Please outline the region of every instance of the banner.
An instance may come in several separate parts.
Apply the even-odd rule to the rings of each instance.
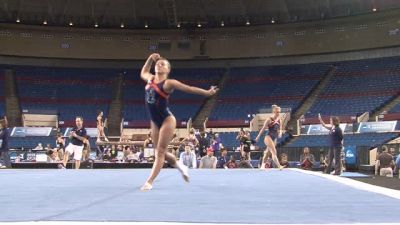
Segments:
[[[350,166],[353,167],[357,165],[357,153],[356,146],[345,146],[344,150],[345,154],[345,160],[346,166]]]
[[[325,135],[329,134],[330,130],[328,129],[327,129],[320,124],[316,124],[314,125],[309,125],[308,129],[307,134],[314,135]],[[347,125],[346,123],[342,123],[341,122],[340,127],[344,133],[345,130]]]
[[[53,128],[51,127],[14,127],[12,130],[10,137],[19,137],[38,136],[42,137],[46,136],[50,136],[51,133]]]
[[[395,130],[397,123],[397,121],[382,121],[378,122],[362,122],[359,124],[358,131],[360,133],[379,132],[392,132]]]

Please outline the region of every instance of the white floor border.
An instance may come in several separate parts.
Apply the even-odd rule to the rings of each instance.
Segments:
[[[349,186],[356,189],[380,194],[400,200],[400,191],[370,184],[348,178],[337,176],[325,174],[320,172],[310,171],[293,168],[294,169],[289,169],[291,170],[307,174],[321,177],[338,182],[339,183]]]
[[[132,224],[137,225],[170,225],[174,224],[183,225],[197,225],[195,224],[202,225],[244,225],[246,224],[234,223],[190,223],[182,222],[184,223],[174,222],[90,222],[68,221],[38,221],[36,222],[6,222],[4,223],[0,222],[1,225],[3,224],[24,225],[65,225],[71,224],[76,225],[96,225],[100,224],[107,225],[111,224],[124,225],[128,225]],[[306,224],[278,224],[281,225],[397,225],[400,223],[343,223],[321,224],[315,223],[309,224],[310,223]],[[270,224],[253,224],[256,225],[272,225]],[[251,222],[250,225],[252,225]]]

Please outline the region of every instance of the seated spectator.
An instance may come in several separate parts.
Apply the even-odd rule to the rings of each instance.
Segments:
[[[265,158],[264,156],[261,156],[259,166],[260,169],[266,169],[273,168],[274,166],[272,158],[272,153],[270,151],[266,150],[267,151],[264,151]],[[263,160],[264,158],[264,162]]]
[[[250,162],[250,160],[246,154],[245,157],[242,157],[238,167],[241,168],[253,168],[253,167]]]
[[[395,163],[394,164],[393,156],[390,154],[389,153],[387,146],[382,146],[382,152],[383,153],[379,154],[378,159],[375,166],[375,175],[378,175],[378,170],[380,176],[393,177],[393,171],[392,167]]]
[[[144,149],[142,148],[139,149],[141,150],[137,153],[139,158],[140,162],[147,162],[144,156]]]
[[[231,155],[230,159],[226,165],[225,168],[232,169],[237,168],[238,166],[236,162],[236,159],[234,155]]]
[[[225,148],[221,148],[221,155],[218,159],[217,166],[217,168],[225,168],[227,163],[228,163],[227,150]]]
[[[47,155],[47,162],[50,163],[56,163],[60,162],[60,157],[59,159],[57,149],[49,149],[49,151],[48,149],[46,153]]]
[[[198,168],[207,169],[216,169],[217,159],[214,155],[214,151],[210,146],[207,150],[207,155],[201,158],[200,163],[200,167]]]
[[[130,147],[131,146],[125,146],[125,150],[127,155],[126,156],[124,161],[127,162],[132,163],[136,163],[140,161],[139,159],[139,155],[137,153],[135,149],[134,150],[133,152]]]
[[[185,147],[185,151],[180,154],[179,161],[185,165],[189,168],[197,168],[197,161],[195,153],[191,150],[191,146],[187,145]]]
[[[303,153],[300,157],[300,165],[302,169],[307,170],[311,170],[313,165],[315,164],[315,162],[314,155],[310,153],[310,151],[308,147],[306,147],[303,149]]]
[[[285,168],[289,168],[289,165],[288,158],[287,154],[283,153],[282,153],[280,157],[280,162],[281,166],[283,166]]]

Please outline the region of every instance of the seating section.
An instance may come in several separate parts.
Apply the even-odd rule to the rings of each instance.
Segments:
[[[399,136],[399,133],[365,133],[361,134],[344,134],[344,146],[365,146],[372,147],[377,146]],[[302,135],[295,138],[284,147],[320,147],[329,146],[329,135]]]
[[[294,109],[298,107],[300,103],[327,72],[330,66],[326,64],[309,64],[307,65],[301,65],[281,66],[234,68],[230,70],[230,78],[226,85],[220,93],[218,103],[210,116],[210,120],[248,120],[248,114],[256,114],[260,108],[270,108],[272,104],[277,104],[281,106]]]
[[[319,113],[326,115],[351,116],[356,116],[366,112],[370,112],[384,104],[394,96],[399,94],[400,76],[400,66],[398,63],[399,57],[389,58],[363,60],[337,63],[337,68],[334,75],[319,97],[306,116],[310,117],[314,117]]]
[[[392,113],[400,113],[400,104],[397,104],[396,106],[392,108],[389,112]]]
[[[124,100],[125,104],[123,113],[125,121],[148,121],[149,117],[145,107],[144,98],[144,88],[146,83],[139,78],[140,71],[133,71],[126,79],[124,89]],[[222,74],[224,73],[224,69],[173,69],[170,75],[170,79],[176,79],[186,84],[208,89],[212,85],[218,84]],[[200,109],[201,105],[205,102],[206,98],[202,96],[189,94],[176,90],[171,97],[170,109],[176,117],[178,121],[188,120],[189,118],[193,118]]]
[[[86,121],[95,121],[97,110],[103,110],[106,116],[111,101],[112,91],[112,80],[118,72],[114,70],[92,69],[63,69],[49,68],[27,67],[18,67],[15,70],[20,101],[22,110],[28,109],[43,110],[57,110],[59,114],[59,120],[64,121],[70,121],[74,120],[75,116],[83,116]]]

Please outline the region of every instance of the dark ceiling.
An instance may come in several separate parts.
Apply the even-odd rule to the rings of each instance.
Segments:
[[[0,23],[18,23],[25,24],[44,25],[44,21],[47,26],[69,26],[69,22],[75,27],[94,27],[96,23],[98,27],[118,28],[139,29],[144,29],[146,25],[151,29],[171,28],[175,29],[179,26],[183,28],[210,27],[220,27],[222,22],[225,27],[238,26],[271,24],[272,21],[280,24],[327,19],[369,13],[374,13],[374,9],[380,11],[400,8],[400,0],[0,0]]]

